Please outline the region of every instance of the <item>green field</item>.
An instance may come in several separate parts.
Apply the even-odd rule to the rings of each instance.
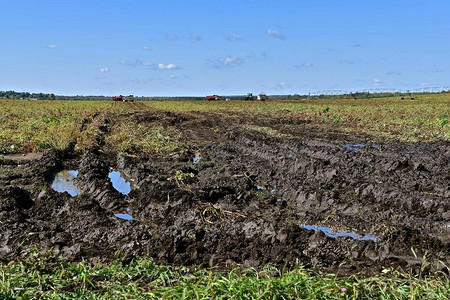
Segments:
[[[229,101],[212,102],[200,101],[162,101],[123,103],[104,101],[54,101],[0,100],[0,160],[4,155],[16,153],[44,152],[51,149],[72,149],[81,153],[94,145],[102,127],[108,124],[108,132],[104,133],[105,148],[113,152],[126,152],[132,154],[166,154],[182,150],[186,146],[183,131],[173,126],[154,123],[150,126],[145,126],[136,121],[136,115],[145,117],[146,113],[158,113],[173,112],[181,115],[214,113],[232,119],[233,115],[240,114],[250,117],[299,120],[318,131],[331,130],[351,135],[356,134],[368,136],[374,141],[385,142],[399,141],[416,142],[450,141],[450,94],[418,94],[413,101],[397,98],[311,100],[272,100],[264,102]],[[60,259],[55,260],[50,254],[40,254],[37,250],[25,258],[0,263],[0,299],[223,299],[450,299],[450,283],[448,275],[441,273],[425,276],[421,274],[407,274],[385,268],[381,275],[370,277],[359,275],[346,276],[300,267],[287,271],[268,266],[258,270],[225,270],[164,266],[156,265],[150,258],[140,257],[128,262],[119,258],[112,263],[93,265],[84,262],[72,263]],[[288,136],[274,128],[245,124],[234,125],[276,136]],[[423,270],[427,267],[424,259]]]
[[[415,100],[401,100],[397,98],[381,98],[354,100],[347,99],[282,101],[273,100],[265,102],[227,101],[216,102],[196,101],[165,101],[121,103],[102,101],[39,101],[17,100],[0,100],[1,109],[0,114],[0,153],[18,153],[37,152],[49,149],[66,149],[71,143],[76,145],[78,150],[88,149],[92,144],[102,117],[114,119],[112,142],[126,143],[123,138],[135,133],[136,138],[143,139],[142,131],[149,128],[140,128],[130,120],[129,115],[135,112],[156,111],[171,111],[180,113],[197,112],[217,112],[225,114],[244,113],[250,116],[270,116],[276,118],[282,113],[284,117],[309,121],[317,128],[331,129],[351,133],[366,134],[378,139],[409,141],[423,141],[450,140],[450,94],[426,94],[415,96]],[[154,128],[153,135],[157,135],[161,128]]]

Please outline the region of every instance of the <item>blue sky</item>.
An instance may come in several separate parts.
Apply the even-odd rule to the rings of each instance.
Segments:
[[[3,0],[0,22],[0,90],[28,91],[72,95],[112,95],[119,94],[152,95],[187,95],[264,93],[271,94],[288,94],[332,90],[355,91],[365,89],[410,89],[449,85],[450,58],[450,1],[386,0],[371,1],[359,0],[320,0],[312,1],[290,0],[184,0],[154,1],[122,0],[97,1]]]

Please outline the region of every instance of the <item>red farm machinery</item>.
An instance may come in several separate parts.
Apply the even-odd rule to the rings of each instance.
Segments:
[[[134,95],[124,96],[120,95],[118,96],[113,96],[112,99],[113,101],[128,102],[133,102],[134,100]]]
[[[217,95],[209,95],[211,96],[206,96],[206,100],[209,101],[221,100],[222,98],[221,96]]]

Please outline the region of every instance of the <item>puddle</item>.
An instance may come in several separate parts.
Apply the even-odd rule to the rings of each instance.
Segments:
[[[314,230],[315,232],[319,231],[323,232],[326,236],[334,238],[341,237],[350,237],[356,240],[361,241],[371,241],[376,242],[377,238],[378,237],[368,234],[361,235],[355,232],[348,232],[340,230],[335,231],[328,227],[323,226],[309,225],[302,224],[300,227],[309,230]]]
[[[281,192],[277,192],[275,189],[271,189],[273,190],[270,190],[270,194],[273,196],[277,196],[275,195],[281,196],[282,194]],[[276,198],[276,202],[280,202],[283,200],[280,198]]]
[[[130,214],[124,213],[123,214],[121,213],[119,214],[114,214],[114,216],[120,219],[126,220],[130,221],[135,220]]]
[[[344,146],[347,150],[355,152],[360,152],[361,150],[365,145],[366,144],[345,144],[341,145]]]
[[[80,193],[73,181],[77,177],[79,172],[76,170],[64,170],[58,173],[57,173],[53,182],[51,185],[51,188],[56,191],[61,193],[66,192],[67,192],[72,196],[76,196],[80,194]]]
[[[125,195],[127,195],[131,190],[131,186],[130,182],[126,181],[125,179],[119,171],[111,170],[108,176],[114,188],[119,192]]]
[[[193,159],[193,163],[196,164],[200,162],[201,158],[202,157],[198,154],[196,154]]]
[[[122,213],[114,214],[114,216],[120,219],[129,221],[136,220],[133,216],[129,214],[131,210],[129,209],[131,208],[126,208],[125,211],[125,213]]]
[[[419,146],[417,146],[412,148],[410,147],[405,150],[407,154],[421,153],[421,150]]]

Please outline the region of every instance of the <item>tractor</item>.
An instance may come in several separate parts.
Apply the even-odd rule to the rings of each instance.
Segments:
[[[266,101],[268,98],[266,94],[262,93],[261,93],[257,96],[257,100],[260,101]]]
[[[221,96],[217,95],[209,95],[211,96],[206,96],[206,100],[208,101],[221,100],[222,98]]]
[[[121,95],[117,96],[113,96],[112,99],[114,101],[129,102],[133,102],[134,100],[134,95],[130,95],[125,97]]]
[[[246,101],[251,101],[255,100],[255,99],[252,93],[247,93],[247,96],[245,98]]]

